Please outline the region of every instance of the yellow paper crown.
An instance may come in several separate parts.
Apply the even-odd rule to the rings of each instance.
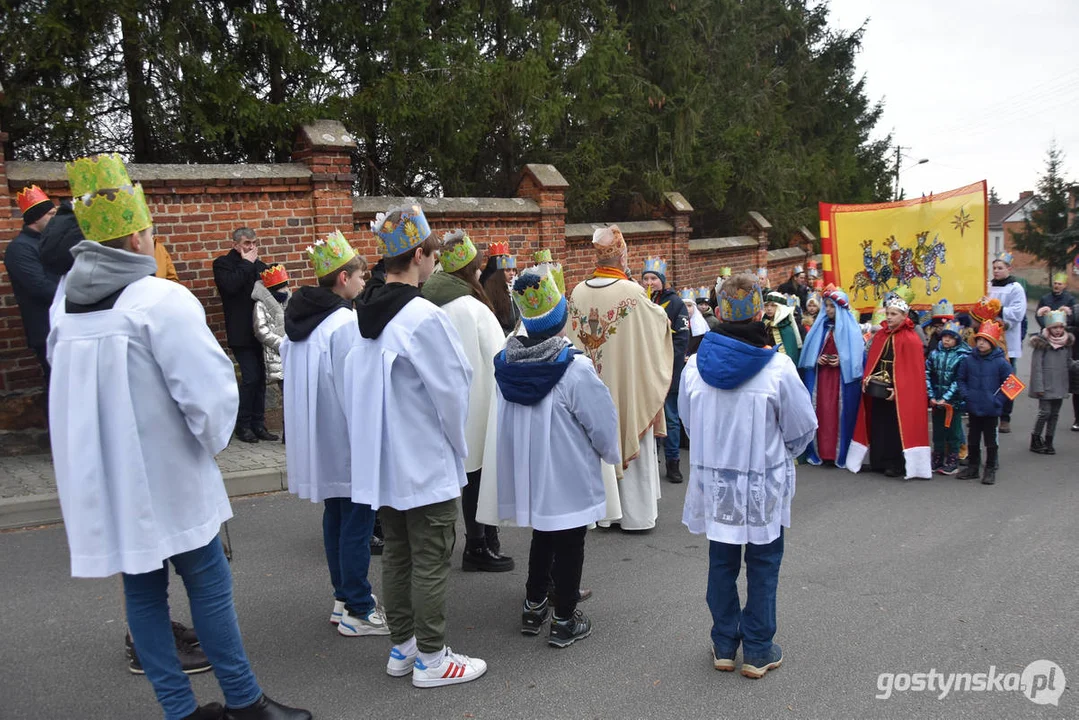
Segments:
[[[101,242],[123,238],[151,227],[152,219],[141,185],[132,183],[122,160],[117,153],[78,159],[66,165],[67,175],[72,191],[75,216],[85,238],[92,241]]]

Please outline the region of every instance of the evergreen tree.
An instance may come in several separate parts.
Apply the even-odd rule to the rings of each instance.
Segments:
[[[1076,251],[1075,237],[1064,232],[1067,227],[1068,210],[1066,185],[1062,177],[1064,157],[1054,142],[1047,151],[1045,170],[1037,186],[1036,207],[1025,222],[1023,231],[1013,234],[1015,248],[1033,255],[1047,263],[1050,273],[1057,269],[1066,268]]]

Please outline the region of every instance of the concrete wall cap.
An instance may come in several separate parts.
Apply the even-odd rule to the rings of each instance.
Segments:
[[[769,263],[777,263],[792,259],[804,260],[806,254],[799,248],[782,248],[768,251],[767,255]]]
[[[591,239],[595,230],[616,224],[624,236],[628,239],[635,235],[654,234],[670,234],[675,228],[668,222],[660,220],[654,221],[640,221],[605,223],[581,223],[565,225],[565,235],[568,240],[575,240],[584,238]]]
[[[315,149],[353,149],[357,147],[355,140],[340,121],[333,120],[317,120],[300,128],[300,135]]]
[[[684,197],[680,192],[665,192],[664,195],[665,202],[670,209],[678,213],[689,213],[693,212],[694,208]]]
[[[384,196],[361,196],[353,198],[353,213],[362,215],[373,214],[410,204],[419,204],[426,215],[433,217],[455,215],[534,215],[540,213],[540,207],[534,200],[522,198],[481,198],[467,197],[419,198]]]
[[[772,227],[771,223],[764,218],[759,212],[751,211],[748,214],[750,220],[757,229],[766,231],[771,229]]]
[[[755,248],[758,243],[756,238],[748,236],[727,236],[729,237],[689,239],[689,252],[701,252],[713,250],[733,249],[745,247],[748,248]]]
[[[804,225],[799,227],[797,232],[806,240],[812,242],[816,242],[816,236]]]
[[[311,177],[311,170],[305,165],[297,163],[275,164],[128,164],[127,169],[133,181],[140,182],[163,180],[200,180],[204,181],[242,179],[280,179],[295,178],[306,179]],[[35,182],[67,182],[65,163],[53,162],[12,161],[5,164],[9,186],[19,186]]]
[[[541,188],[548,189],[564,189],[569,187],[569,184],[561,173],[552,164],[541,164],[531,163],[524,166],[521,173],[530,175]]]

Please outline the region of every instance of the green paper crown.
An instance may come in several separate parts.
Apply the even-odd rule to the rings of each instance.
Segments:
[[[85,238],[92,241],[101,242],[123,238],[151,227],[152,220],[141,185],[132,183],[122,160],[117,153],[86,158],[80,158],[66,165],[66,169],[73,196],[74,214]]]
[[[443,271],[451,273],[455,272],[464,268],[477,256],[478,252],[476,247],[467,234],[465,234],[461,242],[456,243],[449,250],[443,250],[440,257],[440,261]]]
[[[319,240],[307,248],[308,257],[318,278],[328,275],[338,270],[354,258],[357,254],[340,231],[335,230],[328,235],[325,240]]]
[[[541,275],[538,287],[526,287],[522,293],[514,290],[513,295],[515,301],[525,319],[531,319],[545,316],[557,307],[564,297],[559,289],[553,273],[548,272]]]
[[[554,261],[550,249],[541,249],[533,252],[533,262],[538,265],[544,263],[550,263]]]

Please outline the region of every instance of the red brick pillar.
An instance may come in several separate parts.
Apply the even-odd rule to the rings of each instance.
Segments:
[[[339,121],[319,120],[300,128],[292,153],[293,161],[305,164],[311,169],[313,194],[312,198],[314,225],[312,241],[324,237],[334,230],[339,230],[356,246],[369,256],[375,252],[375,242],[371,233],[353,232],[353,199],[352,186],[355,178],[351,168],[351,153],[356,147],[355,141]]]
[[[516,193],[516,197],[531,199],[539,205],[540,211],[538,234],[539,247],[551,250],[555,260],[565,256],[567,251],[565,237],[565,192],[568,187],[568,183],[558,170],[551,164],[528,164],[523,168]],[[530,253],[537,248],[523,247],[511,247],[512,251],[518,255],[525,254],[529,256],[523,265],[531,264]],[[517,264],[522,265],[520,257]]]
[[[691,285],[694,279],[689,262],[689,238],[691,231],[690,218],[693,208],[679,192],[666,192],[663,197],[668,219],[673,227],[671,242],[671,248],[668,260],[667,280],[670,287],[677,289]]]
[[[0,220],[9,219],[12,217],[12,199],[7,180],[6,171],[6,164],[4,150],[4,144],[8,138],[8,134],[0,129]],[[2,85],[0,85],[0,102],[4,99],[4,91]]]
[[[772,227],[771,223],[764,218],[761,214],[755,211],[750,211],[749,215],[749,219],[753,229],[753,234],[757,239],[757,247],[755,259],[755,269],[768,266],[769,237],[769,232]],[[778,283],[780,279],[771,279]]]

